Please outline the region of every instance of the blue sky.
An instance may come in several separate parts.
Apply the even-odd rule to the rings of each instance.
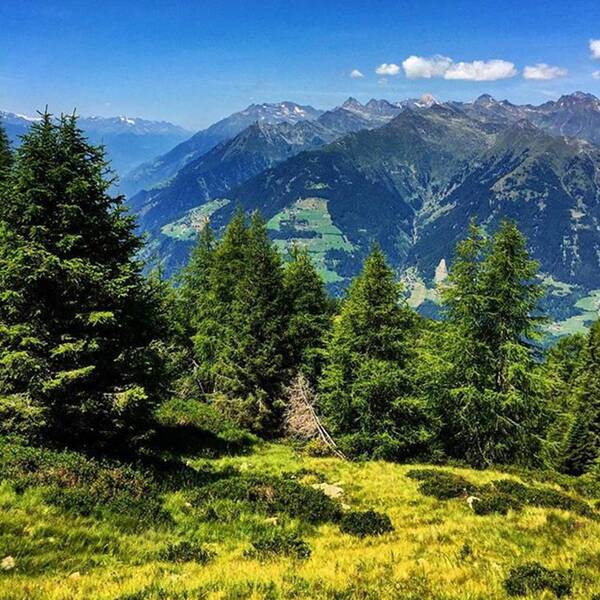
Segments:
[[[244,0],[99,1],[4,0],[0,1],[0,109],[29,113],[47,105],[55,112],[77,109],[82,115],[123,115],[170,120],[195,130],[251,103],[290,100],[329,109],[351,95],[363,101],[373,97],[394,100],[431,93],[442,99],[471,99],[484,92],[513,101],[538,103],[578,89],[600,95],[600,78],[599,43],[594,60],[590,40],[600,39],[600,1],[579,0],[432,1],[334,0],[307,1]],[[529,76],[545,79],[526,79],[523,75],[526,66]],[[356,68],[363,76],[349,76]]]

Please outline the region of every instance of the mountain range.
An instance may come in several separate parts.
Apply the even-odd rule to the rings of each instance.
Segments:
[[[230,138],[195,156],[187,154],[182,167],[155,187],[134,194],[129,201],[147,238],[146,257],[152,262],[160,261],[168,274],[185,264],[197,232],[208,219],[218,231],[227,223],[236,205],[247,211],[262,210],[273,238],[285,253],[294,243],[307,246],[332,291],[340,292],[356,272],[374,240],[380,244],[411,290],[411,301],[425,312],[435,312],[435,284],[446,275],[456,242],[464,236],[470,219],[475,218],[490,232],[502,218],[514,219],[527,237],[549,288],[547,304],[560,329],[579,328],[596,312],[600,294],[600,166],[600,101],[592,95],[578,92],[538,106],[513,104],[484,95],[471,102],[439,102],[430,96],[398,102],[375,100],[363,104],[352,98],[331,111],[294,110],[294,104],[256,105],[231,117],[231,132],[242,126],[242,115],[262,116]],[[297,117],[274,119],[280,105]],[[160,159],[168,165],[169,155],[188,144],[188,140]],[[195,135],[206,140],[206,131]]]
[[[118,176],[122,176],[139,165],[165,152],[189,137],[192,133],[172,123],[161,121],[152,121],[124,116],[116,117],[80,117],[79,125],[94,144],[104,144],[112,166]],[[13,146],[17,147],[20,142],[20,137],[28,132],[30,125],[40,118],[0,111],[0,121],[6,130]]]
[[[598,314],[600,287],[600,100],[590,94],[577,92],[537,106],[498,101],[486,94],[471,102],[440,102],[431,96],[394,102],[374,99],[364,104],[352,98],[328,112],[289,102],[254,104],[195,134],[127,173],[120,184],[129,194],[128,204],[147,240],[143,256],[152,265],[161,264],[166,274],[173,274],[185,264],[198,232],[208,220],[220,232],[238,205],[248,212],[259,209],[267,220],[271,236],[284,253],[298,243],[307,247],[332,292],[340,293],[356,273],[374,240],[379,243],[408,287],[411,303],[427,314],[437,313],[436,284],[445,279],[456,242],[464,236],[469,222],[473,217],[491,233],[503,217],[515,220],[526,236],[549,290],[546,306],[554,318],[554,332],[577,331]],[[119,123],[103,119],[103,135],[109,136],[112,125],[119,136]],[[86,119],[81,121],[83,129],[93,129]]]

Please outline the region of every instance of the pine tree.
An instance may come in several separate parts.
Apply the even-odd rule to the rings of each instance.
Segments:
[[[0,121],[0,183],[8,176],[8,172],[11,166],[12,166],[13,158],[8,137]]]
[[[574,388],[573,398],[574,412],[572,424],[567,433],[564,453],[563,470],[574,475],[581,475],[590,469],[600,456],[600,321],[596,321],[592,326],[587,337],[587,341],[582,353],[582,358]]]
[[[376,247],[365,261],[361,274],[352,282],[339,316],[334,323],[333,331],[326,350],[326,365],[320,383],[320,406],[328,425],[339,438],[348,454],[362,454],[392,458],[406,458],[423,449],[429,437],[428,422],[425,408],[421,402],[412,397],[410,370],[411,349],[414,343],[416,330],[416,317],[402,301],[399,287],[380,249]]]
[[[228,229],[235,228],[223,239],[222,246],[228,244],[235,237],[246,243],[239,254],[241,273],[229,282],[227,292],[231,291],[231,301],[221,322],[221,341],[215,365],[216,376],[216,389],[231,398],[243,399],[254,429],[265,433],[274,432],[279,426],[283,408],[276,401],[282,386],[289,374],[289,347],[286,336],[287,326],[287,313],[283,285],[283,270],[280,256],[268,237],[265,220],[256,212],[244,235],[237,221],[232,222]],[[216,254],[221,261],[227,247],[220,247]],[[236,257],[237,253],[226,251],[228,255]],[[220,283],[227,279],[220,276]]]
[[[189,263],[184,269],[180,278],[181,286],[179,292],[177,316],[180,342],[184,353],[182,379],[184,383],[180,393],[186,394],[189,389],[204,396],[214,391],[214,364],[219,332],[219,305],[212,284],[214,273],[216,242],[214,234],[208,222],[202,229],[191,255]]]
[[[310,382],[314,383],[321,370],[322,357],[325,340],[325,336],[331,322],[332,305],[327,296],[323,281],[313,264],[306,249],[293,248],[292,253],[292,260],[286,266],[283,281],[287,306],[290,314],[287,335],[292,350],[292,362],[300,372],[308,378]]]
[[[84,445],[109,442],[114,449],[116,440],[130,440],[144,432],[164,379],[161,340],[168,327],[161,312],[158,288],[144,281],[134,256],[140,246],[131,217],[125,216],[121,198],[108,195],[107,165],[102,150],[88,144],[74,117],[62,117],[57,125],[49,114],[44,114],[40,122],[33,125],[17,152],[0,213],[0,379],[0,394],[25,397],[45,410],[48,425],[47,434],[68,443]]]
[[[472,224],[468,239],[459,245],[448,288],[442,293],[448,316],[449,344],[449,362],[453,364],[445,394],[440,394],[438,404],[443,425],[442,438],[448,452],[480,466],[498,462],[528,461],[538,451],[545,417],[543,398],[545,381],[534,361],[540,320],[537,307],[544,290],[536,280],[537,264],[529,258],[524,238],[513,223],[503,222],[491,241],[486,244],[481,231]]]

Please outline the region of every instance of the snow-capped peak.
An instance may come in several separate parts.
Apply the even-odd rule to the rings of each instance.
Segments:
[[[421,96],[419,100],[415,103],[417,107],[422,108],[429,108],[435,105],[440,104],[439,102],[432,94],[426,93]]]

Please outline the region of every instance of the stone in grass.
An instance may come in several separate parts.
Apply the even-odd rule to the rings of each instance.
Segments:
[[[14,558],[14,557],[9,555],[9,556],[4,557],[0,563],[0,569],[1,569],[5,571],[9,571],[15,568],[16,566],[16,562]]]
[[[370,510],[362,512],[358,511],[353,511],[343,514],[340,520],[340,532],[347,533],[361,538],[371,535],[380,535],[394,530],[390,518],[385,514]]]

